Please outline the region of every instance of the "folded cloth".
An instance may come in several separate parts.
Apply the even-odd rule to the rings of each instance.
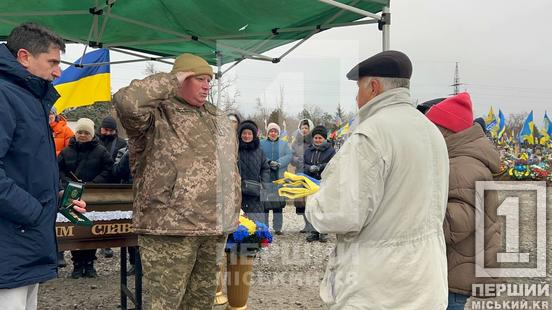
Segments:
[[[286,171],[284,174],[284,178],[276,180],[272,183],[274,183],[281,186],[278,190],[278,195],[284,197],[295,199],[305,197],[313,194],[317,192],[319,188],[320,181],[303,174],[294,174]]]

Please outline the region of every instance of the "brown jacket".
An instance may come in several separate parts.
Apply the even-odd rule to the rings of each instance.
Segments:
[[[120,89],[113,98],[118,115],[129,137],[129,155],[134,183],[134,205],[133,224],[136,232],[140,234],[192,236],[219,235],[233,231],[237,226],[241,200],[240,178],[237,165],[238,144],[236,132],[237,122],[230,120],[228,116],[209,103],[200,108],[194,107],[177,97],[178,82],[175,75],[164,73],[158,73],[141,80],[135,80],[127,87]]]
[[[480,126],[476,123],[473,127],[457,133],[445,133],[445,139],[449,153],[450,165],[448,202],[444,224],[444,230],[447,247],[448,275],[449,291],[455,293],[471,296],[472,284],[489,282],[490,278],[475,278],[475,181],[493,181],[492,174],[499,172],[499,154],[495,147],[484,134]],[[497,216],[498,198],[495,192],[486,192],[485,199],[485,267],[496,267],[496,254],[501,244],[500,227]]]

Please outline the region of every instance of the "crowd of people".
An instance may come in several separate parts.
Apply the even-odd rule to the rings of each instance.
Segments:
[[[111,116],[103,120],[98,133],[92,120],[79,118],[73,137],[64,124],[65,120],[51,108],[58,96],[50,81],[60,76],[60,53],[66,47],[61,37],[39,25],[28,23],[15,27],[0,51],[0,167],[0,249],[0,304],[10,309],[36,309],[38,284],[58,276],[54,227],[60,190],[68,180],[94,183],[134,182],[133,226],[138,242],[151,309],[212,309],[227,236],[236,230],[240,209],[248,216],[271,226],[277,235],[284,233],[282,211],[287,202],[276,194],[273,182],[291,168],[320,181],[319,191],[303,200],[294,200],[298,216],[305,217],[306,241],[328,242],[327,233],[337,236],[320,289],[320,297],[332,309],[463,309],[474,283],[484,283],[492,278],[475,276],[475,182],[492,180],[500,165],[499,152],[485,136],[484,128],[474,121],[472,101],[468,93],[438,99],[415,109],[410,96],[411,60],[400,51],[383,51],[361,62],[346,75],[358,85],[355,126],[337,153],[328,142],[328,129],[302,119],[291,145],[281,139],[280,125],[271,122],[266,129],[266,139],[260,140],[261,130],[252,120],[242,121],[207,102],[213,71],[205,59],[188,53],[178,56],[170,73],[161,72],[130,83],[112,96],[119,122],[126,131],[128,143],[117,136],[117,122]],[[486,267],[494,266],[501,237],[496,211],[496,192],[485,196]],[[73,278],[97,276],[94,268],[95,250],[73,251]],[[85,212],[86,203],[74,200],[76,211]],[[268,221],[272,209],[272,226]]]

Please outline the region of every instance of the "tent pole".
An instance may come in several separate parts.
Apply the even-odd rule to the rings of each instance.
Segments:
[[[322,31],[320,25],[318,25],[309,35],[304,38],[283,54],[277,59],[278,63],[282,58],[286,56],[290,53],[295,49],[301,45],[314,35]],[[325,21],[324,23],[330,23],[332,22],[345,12],[345,11],[341,10]],[[355,5],[359,2],[357,1],[356,1],[351,4]]]
[[[157,61],[159,62],[168,64],[173,65],[173,63],[171,62],[162,60],[162,58],[168,58],[172,59],[174,57],[164,57],[160,58],[150,57],[136,53],[121,49],[110,47],[108,49],[113,51],[129,55],[141,58],[145,59],[143,60],[146,61]]]
[[[216,106],[220,108],[219,106],[221,98],[221,91],[222,87],[221,85],[222,81],[222,77],[223,73],[221,72],[222,60],[222,53],[219,51],[216,52],[217,66],[217,71],[216,75],[217,81],[217,101]]]
[[[100,29],[99,37],[97,41],[100,42],[102,40],[104,32],[106,28],[107,22],[111,13],[112,6],[115,2],[117,0],[113,0],[110,4],[107,9],[107,12],[102,22],[101,31]]]
[[[360,15],[373,18],[380,21],[381,17],[379,15],[348,5],[332,0],[318,0],[321,2],[340,8],[344,10],[347,10]]]
[[[390,13],[389,6],[388,8],[387,6],[383,8],[382,13],[382,32],[382,47],[383,51],[389,50],[390,48]]]
[[[225,74],[230,70],[236,66],[238,64],[244,60],[245,59],[241,59],[237,61],[224,71],[223,72],[222,74],[224,75]]]
[[[334,28],[343,27],[354,26],[379,23],[377,20],[369,19],[371,20],[365,20],[353,22],[344,23],[328,24],[322,24],[318,26],[310,26],[290,28],[277,28],[277,34],[286,33],[303,32],[315,30],[318,28],[321,30],[326,30]],[[213,40],[232,39],[239,39],[251,37],[255,37],[267,35],[273,35],[273,32],[264,33],[258,32],[256,33],[250,33],[237,35],[231,34],[233,35],[209,36],[203,37],[203,39]]]

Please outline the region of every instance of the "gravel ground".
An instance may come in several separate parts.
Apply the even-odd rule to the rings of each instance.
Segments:
[[[295,208],[289,206],[284,209],[284,234],[280,236],[275,235],[273,244],[265,251],[259,254],[255,260],[253,271],[252,286],[248,303],[249,309],[327,309],[319,297],[319,284],[324,272],[328,254],[332,248],[336,238],[331,235],[328,243],[307,243],[305,239],[306,235],[298,232],[304,225],[303,219],[295,214]],[[109,259],[101,257],[97,260],[98,279],[70,279],[71,266],[61,269],[59,278],[41,285],[39,295],[39,309],[119,309],[119,252],[115,249],[115,257]],[[534,265],[536,225],[531,225],[536,217],[533,205],[524,198],[520,210],[521,220],[521,233],[520,250],[531,253],[532,260],[527,266]],[[552,210],[549,206],[547,220],[547,237],[548,273],[546,278],[530,278],[508,279],[510,283],[533,284],[547,284],[552,287],[552,241],[552,228],[550,222]],[[548,307],[534,308],[529,309],[552,309],[552,298],[548,297],[524,298],[526,300],[549,301]],[[520,301],[520,297],[509,298],[503,297],[488,300],[500,302],[507,301]],[[552,192],[549,188],[548,205],[552,206]],[[129,283],[132,288],[133,280],[129,276]],[[466,309],[472,309],[470,300]],[[216,308],[216,310],[224,309],[223,305]],[[65,258],[70,259],[67,252]]]
[[[313,242],[308,244],[305,240],[306,235],[298,232],[304,225],[303,218],[295,214],[295,207],[289,206],[284,209],[284,220],[283,235],[274,235],[273,244],[255,258],[252,281],[252,287],[248,304],[250,309],[325,309],[319,295],[318,285],[324,273],[327,256],[335,241],[335,237],[331,236],[328,243]],[[69,275],[72,270],[71,266],[60,269],[59,278],[41,285],[39,295],[39,309],[119,309],[119,249],[114,249],[115,255],[112,259],[97,255],[96,268],[98,272],[98,277],[93,279],[71,279]],[[129,277],[129,287],[133,287],[134,283],[133,278]],[[70,263],[70,253],[66,252],[66,260]],[[224,309],[224,306],[219,306],[214,309]]]

